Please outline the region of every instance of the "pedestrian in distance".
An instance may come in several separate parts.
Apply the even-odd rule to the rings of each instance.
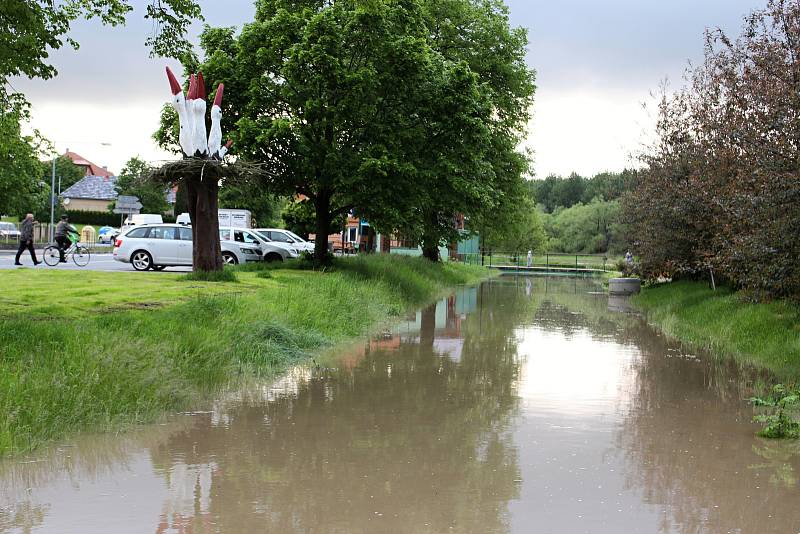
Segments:
[[[32,213],[28,213],[20,226],[20,241],[15,260],[15,265],[23,265],[20,261],[21,255],[26,248],[30,253],[34,266],[40,264],[41,262],[37,260],[34,247],[34,225],[37,224]]]
[[[530,249],[527,253],[527,255],[526,264],[528,268],[532,267],[532,263],[533,259],[532,252]]]
[[[625,255],[625,261],[628,266],[632,266],[633,264],[633,257],[630,251],[627,251]]]
[[[61,220],[56,227],[55,238],[59,250],[61,263],[66,263],[65,252],[71,246],[72,242],[69,237],[69,233],[78,233],[77,229],[69,223],[68,216],[65,214],[61,216]]]

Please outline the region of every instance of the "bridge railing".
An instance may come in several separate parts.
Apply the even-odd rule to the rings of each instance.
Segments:
[[[548,252],[548,253],[533,254],[529,265],[526,253],[501,252],[487,251],[483,253],[463,254],[457,257],[458,261],[468,264],[482,265],[490,267],[512,268],[540,270],[589,270],[606,271],[610,270],[617,259],[603,254],[572,254]]]

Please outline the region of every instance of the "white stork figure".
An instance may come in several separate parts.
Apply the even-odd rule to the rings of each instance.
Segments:
[[[211,124],[208,139],[208,153],[210,157],[217,158],[221,147],[222,139],[221,121],[222,115],[221,105],[224,89],[224,85],[219,83],[211,111]]]
[[[208,155],[208,141],[206,133],[205,112],[206,114],[206,94],[204,81],[201,73],[198,73],[195,79],[195,88],[193,96],[195,97],[191,102],[191,110],[193,113],[194,122],[193,127],[193,144],[195,151],[191,154],[196,157],[202,157]]]
[[[182,89],[176,78],[168,66],[166,71],[173,95],[171,104],[178,114],[180,127],[179,142],[181,148],[185,155],[189,155],[193,154],[192,131],[193,129],[190,120],[186,99]]]

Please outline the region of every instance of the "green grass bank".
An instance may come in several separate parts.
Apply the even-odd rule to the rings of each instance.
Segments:
[[[236,271],[235,282],[205,282],[187,279],[186,275],[162,273],[115,273],[21,269],[0,272],[0,283],[4,289],[0,297],[0,409],[0,455],[18,454],[81,430],[102,431],[155,420],[166,413],[188,409],[243,376],[272,376],[328,347],[365,334],[392,318],[441,296],[455,285],[473,283],[489,276],[488,269],[452,264],[433,265],[423,259],[377,255],[337,261],[332,270],[319,272],[287,268],[264,270],[249,267]]]
[[[634,298],[634,302],[647,312],[648,321],[661,328],[666,334],[695,346],[706,348],[723,357],[731,357],[741,362],[768,370],[780,381],[797,384],[800,380],[800,305],[786,301],[779,301],[768,303],[752,303],[744,301],[736,292],[723,288],[713,291],[703,282],[674,282],[643,289],[642,293]]]

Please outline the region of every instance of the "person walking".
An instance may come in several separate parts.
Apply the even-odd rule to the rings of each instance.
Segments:
[[[527,253],[526,264],[528,268],[532,267],[532,263],[533,259],[532,252],[530,249]]]
[[[71,246],[72,242],[69,237],[70,233],[78,234],[78,230],[68,222],[68,217],[65,213],[62,217],[56,228],[55,239],[58,245],[60,256],[60,263],[66,263],[65,252]]]
[[[34,247],[34,226],[36,222],[32,213],[28,213],[20,226],[20,241],[15,260],[15,265],[22,265],[20,259],[23,252],[26,248],[30,253],[31,257],[35,266],[40,264],[41,262],[37,260]]]

